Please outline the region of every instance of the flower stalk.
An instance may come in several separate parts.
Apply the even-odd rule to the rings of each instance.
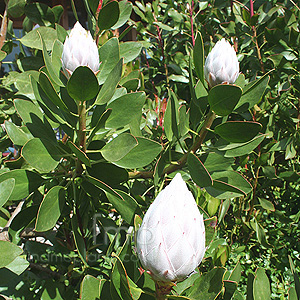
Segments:
[[[174,286],[174,284],[173,283],[169,284],[171,283],[158,282],[155,282],[156,295],[156,299],[159,300],[165,300],[167,299],[166,295],[168,295],[171,291]]]
[[[79,127],[77,132],[78,144],[79,148],[84,152],[86,152],[86,102],[84,101],[80,101],[78,107],[79,123]],[[83,172],[83,168],[82,163],[78,158],[76,169],[76,173],[79,174],[80,174]]]

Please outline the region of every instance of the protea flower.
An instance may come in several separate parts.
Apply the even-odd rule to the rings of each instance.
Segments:
[[[204,69],[204,73],[205,77],[209,84],[211,88],[215,85],[225,83],[229,84],[233,84],[236,80],[239,74],[239,63],[234,48],[230,44],[230,43],[223,38],[222,40],[217,42],[211,51],[208,55],[206,59]]]
[[[157,283],[165,285],[165,286],[174,282],[183,280],[192,273],[202,260],[205,252],[205,230],[203,218],[198,209],[194,198],[192,194],[188,189],[179,172],[167,187],[162,190],[154,201],[150,206],[144,217],[142,224],[138,231],[136,244],[138,256],[143,266]]]
[[[77,67],[81,66],[85,66],[89,67],[92,71],[96,73],[99,69],[99,55],[97,46],[90,33],[90,32],[84,29],[79,22],[76,22],[68,37],[66,39],[64,43],[62,57],[62,63],[63,67],[67,74],[67,75],[71,75]]]

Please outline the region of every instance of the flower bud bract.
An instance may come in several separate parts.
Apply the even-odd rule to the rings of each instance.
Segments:
[[[81,26],[79,22],[76,22],[68,37],[66,39],[63,47],[62,60],[62,64],[64,69],[68,75],[71,75],[77,67],[81,66],[85,66],[89,67],[92,71],[96,73],[99,68],[99,55],[97,46],[90,33]]]
[[[205,252],[205,230],[203,218],[199,211],[193,195],[188,189],[179,172],[171,182],[171,183],[162,190],[150,206],[144,217],[142,224],[138,231],[136,244],[138,256],[143,266],[150,273],[154,280],[162,282],[174,282],[183,280],[192,273],[202,260]]]
[[[229,84],[233,84],[236,80],[239,74],[239,63],[234,48],[230,44],[230,43],[223,38],[222,40],[217,42],[211,51],[208,55],[206,59],[204,69],[204,73],[205,77],[208,82],[210,87],[212,87],[218,84],[226,83]]]

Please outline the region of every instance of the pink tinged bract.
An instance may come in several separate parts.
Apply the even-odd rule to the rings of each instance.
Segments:
[[[182,280],[189,276],[202,261],[205,251],[205,230],[203,217],[200,213],[192,193],[188,189],[179,172],[173,179],[169,185],[164,188],[150,206],[144,217],[142,224],[137,233],[137,253],[144,268],[150,273],[154,280],[164,282],[174,282]]]
[[[230,44],[230,43],[223,38],[223,39],[217,42],[211,51],[208,55],[206,59],[204,69],[204,73],[205,77],[208,82],[210,87],[212,87],[218,84],[226,83],[229,84],[233,84],[236,80],[239,74],[239,64],[236,53],[234,49]]]
[[[94,73],[98,72],[99,68],[99,57],[98,48],[89,31],[85,30],[80,24],[79,22],[76,22],[68,37],[66,39],[63,47],[62,60],[62,64],[66,74],[69,76],[73,73],[76,68],[80,66],[86,66],[90,68]]]

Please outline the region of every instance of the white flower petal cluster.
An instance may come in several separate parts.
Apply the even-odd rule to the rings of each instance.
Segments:
[[[230,44],[230,43],[223,38],[223,39],[217,42],[211,51],[208,55],[206,59],[204,69],[204,73],[205,77],[208,82],[210,87],[220,84],[224,83],[233,84],[236,80],[239,74],[239,64],[236,53],[234,49]]]
[[[205,230],[203,218],[199,211],[193,195],[188,189],[179,172],[173,179],[170,184],[163,189],[151,205],[145,215],[141,226],[138,231],[136,244],[138,256],[144,268],[150,273],[154,280],[162,282],[174,282],[183,280],[192,273],[202,260],[205,252]]]
[[[84,29],[79,22],[76,22],[68,37],[66,39],[63,47],[62,60],[63,67],[70,76],[78,66],[88,66],[95,74],[99,69],[99,55],[97,46],[90,33],[90,32]]]

